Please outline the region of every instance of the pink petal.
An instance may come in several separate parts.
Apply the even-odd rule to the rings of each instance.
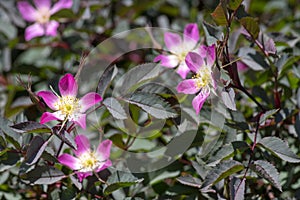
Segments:
[[[21,14],[23,19],[27,21],[32,22],[36,21],[36,17],[37,11],[26,1],[19,1],[17,4],[18,10],[19,10]]]
[[[186,63],[190,70],[196,73],[198,73],[198,72],[203,65],[204,63],[203,58],[198,54],[194,52],[189,52],[186,57],[185,60]]]
[[[179,83],[177,87],[177,91],[180,93],[189,94],[194,94],[198,92],[199,90],[199,89],[196,85],[196,80],[194,79],[189,79],[185,80]]]
[[[92,172],[76,172],[78,178],[81,183],[83,180],[84,179],[87,177],[92,175]]]
[[[105,161],[109,159],[111,146],[112,145],[112,141],[108,140],[104,140],[104,141],[100,143],[98,147],[96,152],[97,152],[98,157],[97,157],[99,160],[104,162]]]
[[[25,40],[27,41],[31,40],[31,39],[39,36],[43,36],[45,33],[45,29],[41,24],[35,23],[32,25],[27,27],[25,31]]]
[[[90,151],[90,142],[88,138],[84,135],[77,135],[75,138],[75,142],[77,145],[77,150],[73,150],[76,156],[78,157],[82,154],[88,151]]]
[[[71,74],[66,74],[65,76],[60,79],[59,84],[59,90],[62,96],[71,96],[76,97],[78,89],[78,86],[74,78]]]
[[[103,170],[111,166],[112,166],[112,162],[109,160],[108,160],[102,165],[98,167],[100,168],[96,169],[96,172],[102,171]]]
[[[86,129],[86,114],[77,114],[76,118],[71,120],[72,121],[76,123],[78,125],[83,129]]]
[[[210,46],[201,45],[199,48],[199,54],[200,54],[202,58],[206,58],[207,64],[208,66],[212,66],[214,64],[216,57],[215,50],[215,46],[214,44]]]
[[[199,39],[199,34],[198,27],[196,23],[192,23],[187,25],[186,26],[184,30],[184,33],[183,38],[184,36],[184,41],[185,43],[188,42],[192,44],[196,45]]]
[[[182,44],[182,40],[180,36],[181,35],[175,34],[177,33],[166,32],[164,35],[164,39],[166,46],[168,50],[173,51],[179,47],[177,46],[181,46]]]
[[[53,110],[57,110],[57,106],[56,108],[55,103],[59,101],[59,97],[56,96],[56,95],[49,91],[41,91],[36,94],[41,97],[47,105],[47,106]]]
[[[57,34],[57,28],[59,27],[59,23],[56,21],[52,20],[48,22],[45,26],[46,31],[45,34],[49,36],[56,36]]]
[[[247,66],[244,62],[240,61],[238,61],[236,62],[237,66],[237,69],[242,72],[247,71],[245,70],[249,69],[248,64]]]
[[[59,110],[58,112],[50,113],[51,112],[46,112],[42,114],[40,121],[41,124],[47,123],[47,122],[55,120],[63,120],[65,119],[61,116]]]
[[[196,114],[200,114],[199,113],[205,101],[209,95],[210,94],[209,92],[205,93],[201,92],[193,99],[192,103],[194,110],[195,108]]]
[[[154,59],[154,63],[155,62],[161,61],[160,64],[165,67],[172,68],[176,67],[179,63],[179,61],[177,57],[178,56],[172,55],[159,55]]]
[[[51,5],[51,1],[49,0],[34,0],[34,2],[35,6],[39,9],[45,9],[50,10]]]
[[[79,159],[72,156],[68,154],[63,154],[58,157],[58,161],[62,164],[72,169],[73,170],[79,170],[79,165],[77,165],[81,162],[80,161]]]
[[[181,62],[177,70],[177,73],[184,79],[185,79],[187,75],[190,71],[190,70],[186,64],[185,62]]]
[[[73,4],[72,0],[60,0],[55,4],[54,4],[50,11],[51,15],[59,11],[60,10],[67,8],[71,8],[72,6],[72,2]]]
[[[102,100],[102,98],[99,94],[92,92],[90,93],[89,93],[83,96],[79,101],[80,107],[81,105],[80,112],[82,112],[83,113],[91,107],[93,106]]]

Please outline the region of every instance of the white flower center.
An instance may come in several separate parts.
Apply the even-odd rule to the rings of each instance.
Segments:
[[[211,72],[208,68],[209,67],[203,66],[201,70],[199,70],[199,71],[196,75],[195,74],[192,78],[196,80],[196,86],[198,89],[205,88],[209,88],[209,85],[211,82],[212,81]]]
[[[79,112],[80,110],[80,105],[78,99],[72,96],[62,96],[64,97],[60,97],[58,102],[56,102],[56,105],[55,105],[60,112],[65,116],[71,116]]]
[[[84,153],[79,156],[80,163],[79,164],[80,171],[84,172],[91,171],[92,171],[99,166],[100,163],[97,158],[95,154],[95,152],[90,152],[88,151]]]
[[[49,22],[51,14],[50,15],[50,10],[46,8],[40,8],[42,9],[38,9],[37,12],[36,21],[41,24],[47,24],[45,23]]]

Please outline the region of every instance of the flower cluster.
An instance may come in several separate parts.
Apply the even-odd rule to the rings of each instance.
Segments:
[[[20,1],[16,4],[24,20],[28,21],[29,22],[33,22],[35,23],[31,25],[26,28],[25,33],[25,40],[28,41],[36,37],[45,35],[50,36],[56,36],[57,34],[57,28],[59,27],[59,23],[57,21],[53,20],[50,19],[52,15],[59,11],[63,9],[70,8],[72,5],[72,0],[60,0],[51,7],[51,1],[49,0],[34,0],[35,8],[26,1]]]
[[[59,82],[59,88],[60,96],[53,91],[41,91],[37,93],[54,112],[53,113],[47,112],[42,113],[41,122],[42,124],[53,120],[58,120],[64,122],[71,121],[85,129],[86,127],[86,116],[85,112],[90,108],[102,100],[102,98],[99,94],[92,92],[88,93],[80,99],[77,98],[78,85],[72,74],[67,74],[61,78]],[[81,181],[86,177],[92,175],[93,172],[98,172],[112,165],[109,159],[111,144],[112,144],[110,140],[106,140],[100,143],[96,151],[91,151],[89,141],[87,137],[83,135],[77,135],[74,139],[78,149],[74,150],[76,157],[67,154],[62,154],[57,158],[60,163],[69,167],[75,171],[80,181]]]
[[[193,107],[198,115],[205,101],[210,94],[211,88],[215,89],[216,85],[215,81],[212,75],[212,68],[214,64],[216,56],[215,55],[215,47],[213,44],[212,46],[198,45],[199,37],[199,33],[197,24],[192,23],[187,25],[184,30],[183,40],[180,35],[175,33],[167,32],[164,35],[164,39],[166,47],[170,51],[170,55],[161,54],[157,56],[154,60],[156,62],[160,61],[160,64],[165,67],[172,68],[178,67],[177,72],[184,80],[178,84],[177,89],[178,93],[193,94],[197,94],[192,103]],[[194,72],[192,79],[186,79],[189,72]]]

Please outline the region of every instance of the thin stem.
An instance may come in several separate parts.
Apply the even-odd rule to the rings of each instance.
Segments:
[[[96,173],[98,172],[93,171],[94,174],[100,182],[105,184],[108,185],[107,182],[100,178],[100,176]]]
[[[253,143],[251,147],[251,152],[248,164],[247,165],[245,172],[241,181],[238,186],[236,190],[236,192],[238,191],[242,183],[246,178],[247,172],[248,174],[249,169],[254,157],[254,152],[257,142],[257,137],[260,125],[260,123],[259,122],[263,112],[261,112],[257,118],[254,139]]]
[[[243,92],[253,101],[254,101],[257,106],[259,106],[262,111],[266,111],[266,109],[252,96],[253,95],[249,93],[244,87],[240,86],[241,87],[235,87],[238,89]]]
[[[58,157],[61,151],[64,144],[64,143],[65,142],[61,141],[59,148],[56,154],[56,157]]]
[[[105,104],[102,103],[96,107],[85,114],[87,115],[95,111],[100,108]]]

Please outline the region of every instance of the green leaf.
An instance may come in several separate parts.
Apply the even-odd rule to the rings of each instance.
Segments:
[[[244,169],[244,167],[240,162],[233,160],[227,160],[222,162],[216,166],[210,171],[208,173],[206,177],[202,186],[202,188],[204,188],[210,185],[213,185],[225,178],[235,173]]]
[[[217,152],[214,156],[211,156],[208,162],[210,164],[206,164],[209,166],[213,166],[220,162],[222,160],[229,157],[233,156],[234,150],[232,144],[225,144],[227,145],[223,145]]]
[[[0,130],[2,130],[5,135],[7,140],[14,145],[15,148],[19,149],[22,147],[20,146],[21,140],[22,138],[20,134],[14,131],[13,130],[10,126],[11,124],[12,126],[12,122],[0,116]]]
[[[7,146],[7,142],[6,141],[5,136],[2,130],[0,128],[0,151],[1,151]]]
[[[189,175],[179,177],[175,179],[178,181],[182,184],[187,185],[192,187],[201,188],[201,185],[202,183],[200,179],[193,177],[192,176],[188,174]]]
[[[235,10],[239,8],[239,7],[243,1],[244,0],[229,0],[229,1],[228,5],[231,10]]]
[[[242,179],[242,183],[241,180],[235,177],[233,177],[230,182],[230,200],[244,200],[245,186],[245,178]]]
[[[122,138],[122,134],[116,134],[112,135],[109,139],[113,142],[113,144],[121,148],[122,149],[126,148],[125,147],[125,145]]]
[[[26,121],[28,122],[24,122],[10,126],[16,131],[22,133],[50,133],[52,132],[50,128],[45,125],[39,123],[34,121]]]
[[[207,41],[208,45],[211,45],[217,42],[217,41],[222,39],[222,35],[223,35],[221,30],[219,30],[217,26],[214,26],[204,21],[203,22],[203,27]]]
[[[176,177],[180,175],[180,171],[164,171],[162,172],[158,172],[158,175],[153,177],[151,177],[150,185],[153,185],[158,183],[168,178],[171,178]],[[167,153],[166,155],[168,155]]]
[[[294,163],[298,163],[300,162],[300,158],[294,153],[291,150],[285,142],[280,139],[276,137],[265,137],[258,142],[258,145],[262,146],[273,154],[284,160],[288,162]]]
[[[139,179],[134,176],[130,173],[120,171],[116,171],[110,176],[109,177],[107,181],[107,185],[104,189],[104,194],[107,195],[108,195],[117,190],[124,187],[128,187],[132,185],[134,185],[143,181],[143,179]]]
[[[96,92],[102,97],[103,97],[106,90],[111,82],[118,72],[118,68],[114,65],[107,67],[101,76],[99,80]]]
[[[236,110],[235,97],[235,93],[233,89],[232,88],[226,89],[224,87],[221,93],[222,98],[223,102],[227,108],[228,108],[235,111]]]
[[[281,191],[282,191],[282,189],[281,185],[279,181],[279,174],[277,170],[273,165],[266,161],[262,160],[257,160],[250,165],[250,169],[251,169],[257,173],[260,176],[266,179],[267,180],[274,186]]]
[[[260,30],[259,26],[257,22],[254,18],[250,17],[243,17],[241,20],[240,18],[240,22],[242,25],[248,32],[255,41],[258,37],[258,33],[259,35]]]
[[[66,200],[75,199],[77,193],[75,188],[73,187],[69,187],[65,189],[64,189],[61,193],[60,199],[62,200]]]
[[[106,98],[103,102],[103,103],[111,114],[112,114],[113,117],[117,119],[127,119],[127,115],[124,109],[117,99],[116,99],[112,97],[108,97],[110,98]]]
[[[262,125],[264,124],[266,120],[273,116],[273,115],[279,111],[279,109],[273,109],[271,110],[270,110],[266,112],[262,115],[260,119],[259,124]]]
[[[227,16],[227,12],[226,7],[221,4],[224,4],[224,1],[221,0],[221,1],[214,11],[211,15],[213,19],[216,23],[217,25],[224,26],[228,25]]]
[[[61,171],[51,166],[38,166],[26,174],[21,174],[20,176],[25,183],[30,184],[28,183],[32,184],[37,185],[35,184],[41,185],[43,184],[48,185],[52,184],[66,177]]]
[[[124,100],[132,104],[134,104],[138,106],[148,113],[155,117],[159,119],[173,118],[177,116],[177,114],[175,110],[170,107],[170,106],[164,99],[157,95],[143,92],[137,92],[132,94],[129,98],[125,99]]]
[[[127,95],[129,91],[134,91],[139,85],[141,83],[159,76],[160,75],[162,70],[163,70],[159,64],[155,63],[146,63],[137,66],[133,68],[125,74],[126,75],[119,80],[121,81],[118,81],[118,85],[120,86],[119,91],[122,95]]]

